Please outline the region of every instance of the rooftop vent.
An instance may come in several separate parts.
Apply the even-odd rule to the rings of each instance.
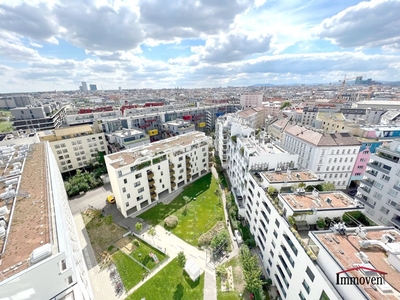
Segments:
[[[48,257],[50,257],[52,254],[51,244],[45,244],[33,250],[30,257],[30,264],[32,265],[37,263]]]

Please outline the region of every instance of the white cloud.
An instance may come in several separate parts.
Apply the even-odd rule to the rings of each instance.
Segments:
[[[390,0],[373,0],[369,2],[362,2],[346,9],[333,16],[322,21],[320,25],[315,28],[315,35],[321,38],[325,38],[342,47],[366,47],[371,48],[392,45],[400,42],[400,20],[399,16],[400,8],[400,1]]]
[[[234,61],[241,60],[248,56],[253,54],[264,53],[270,49],[271,35],[249,36],[247,33],[234,31],[226,35],[222,34],[216,38],[211,38],[207,39],[205,46],[200,46],[192,47],[192,51],[196,53],[202,61],[213,63],[224,63]]]

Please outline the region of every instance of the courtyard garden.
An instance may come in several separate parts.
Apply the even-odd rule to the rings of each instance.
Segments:
[[[194,300],[203,299],[204,279],[204,272],[197,281],[193,282],[187,274],[182,269],[178,262],[177,257],[172,261],[127,298],[129,300],[139,300],[143,299],[162,300],[166,299],[183,300]]]
[[[217,277],[217,300],[237,300],[241,299],[240,294],[244,295],[245,288],[245,284],[244,277],[240,263],[238,255],[227,262],[218,267],[217,272],[218,274],[218,270],[226,270],[222,272],[226,274],[219,274]],[[224,284],[224,286],[221,284],[225,282],[223,281],[228,281],[228,275],[233,278],[232,284]]]
[[[204,233],[210,230],[218,221],[222,221],[224,217],[221,194],[217,180],[210,174],[206,175],[194,182],[188,185],[178,197],[168,204],[159,204],[139,216],[147,222],[153,225],[158,225],[165,226],[164,221],[167,217],[174,216],[176,223],[167,229],[185,241],[192,245],[197,246],[199,237]]]

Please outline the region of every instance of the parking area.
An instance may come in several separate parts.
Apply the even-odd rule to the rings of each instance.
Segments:
[[[73,215],[81,212],[90,207],[93,207],[99,209],[103,209],[106,205],[106,200],[108,196],[112,194],[111,184],[105,184],[103,186],[87,192],[83,195],[75,196],[69,200],[69,204]]]

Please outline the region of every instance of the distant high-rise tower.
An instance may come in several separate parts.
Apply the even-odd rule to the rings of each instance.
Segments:
[[[355,81],[355,85],[359,85],[363,84],[363,79],[362,81],[363,76],[357,76]]]
[[[96,84],[90,84],[89,87],[90,87],[90,91],[97,91],[97,87]]]
[[[87,92],[88,90],[87,83],[86,82],[82,82],[82,90],[83,92]]]

